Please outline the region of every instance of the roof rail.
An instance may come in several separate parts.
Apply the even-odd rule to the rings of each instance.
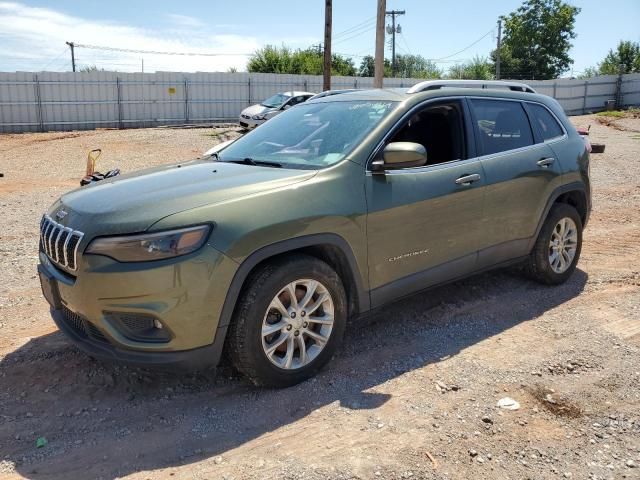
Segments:
[[[494,89],[504,88],[513,91],[532,93],[537,92],[527,84],[517,82],[501,81],[471,80],[431,80],[418,83],[409,89],[406,93],[416,93],[430,90],[434,90],[448,87],[453,88],[471,88]]]

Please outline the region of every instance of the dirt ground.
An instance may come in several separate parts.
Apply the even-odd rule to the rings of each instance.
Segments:
[[[606,144],[606,153],[592,156],[594,210],[586,232],[579,268],[567,284],[550,289],[523,279],[513,271],[497,271],[423,293],[349,325],[339,356],[316,378],[288,390],[257,389],[225,367],[218,372],[181,376],[95,362],[71,346],[52,324],[36,278],[38,224],[41,215],[60,193],[77,186],[89,148],[103,148],[99,169],[119,167],[124,171],[190,158],[238,132],[222,129],[160,129],[12,135],[0,135],[0,205],[3,227],[0,233],[0,271],[4,272],[0,289],[0,478],[57,479],[95,478],[166,479],[398,479],[463,479],[640,478],[640,134],[640,119],[627,119],[604,126],[593,116],[573,117],[576,126],[592,125],[591,140]],[[502,397],[515,398],[521,408],[509,411],[495,406]]]

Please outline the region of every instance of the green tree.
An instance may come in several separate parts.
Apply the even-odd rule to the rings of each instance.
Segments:
[[[469,79],[490,80],[494,78],[494,67],[489,60],[485,57],[476,56],[470,61],[452,66],[449,70],[447,77],[451,79]]]
[[[92,72],[105,71],[104,68],[99,68],[95,65],[88,65],[84,67],[83,67],[78,70],[80,72],[88,72],[86,73]]]
[[[299,74],[322,75],[324,66],[323,55],[318,49],[295,50],[295,51],[285,46],[279,47],[268,45],[252,53],[246,68],[249,72],[264,73],[276,73]],[[354,76],[356,72],[355,66],[353,60],[333,53],[332,58],[332,75],[347,76]]]
[[[603,75],[610,74],[616,74],[620,73],[620,65],[622,65],[622,73],[640,73],[640,44],[636,42],[626,41],[620,41],[615,50],[611,49],[605,58],[599,66],[599,73]]]
[[[363,77],[375,77],[375,60],[373,56],[367,54],[362,60],[357,75]],[[389,59],[384,59],[384,77],[391,77],[391,65]]]
[[[420,78],[433,79],[442,78],[443,72],[439,69],[435,63],[419,55],[413,55],[409,54],[405,55],[400,54],[396,56],[396,77],[401,78]]]
[[[556,78],[567,70],[573,62],[568,53],[572,45],[571,40],[576,37],[574,30],[575,18],[581,9],[561,0],[525,0],[521,7],[504,18],[504,35],[500,52],[501,64],[501,77],[515,79],[547,79]],[[496,55],[495,50],[490,55],[495,65]]]
[[[598,75],[600,75],[600,70],[598,66],[594,67],[586,67],[583,72],[578,75],[577,78],[582,79],[586,79],[594,77]]]
[[[398,54],[396,57],[396,72],[395,77],[400,78],[441,78],[443,73],[440,69],[437,68],[436,64],[419,55],[406,55]],[[358,75],[364,77],[373,77],[375,74],[375,61],[373,56],[370,55],[363,57],[358,71]],[[391,64],[390,60],[385,58],[384,61],[384,76],[388,78],[392,77]]]

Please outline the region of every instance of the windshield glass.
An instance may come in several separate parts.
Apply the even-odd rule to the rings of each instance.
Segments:
[[[337,101],[328,103],[300,104],[275,117],[251,132],[240,138],[219,153],[219,161],[242,161],[248,159],[258,162],[269,162],[281,164],[284,168],[305,168],[314,169],[321,168],[337,163],[352,151],[375,126],[395,107],[396,102],[367,101]]]
[[[275,108],[280,106],[292,97],[282,94],[276,94],[263,101],[260,105],[271,108]]]

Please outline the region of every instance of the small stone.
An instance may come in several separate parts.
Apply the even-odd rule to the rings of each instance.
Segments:
[[[471,457],[475,457],[479,454],[478,453],[476,450],[472,449],[468,451],[470,452],[469,453]]]
[[[218,456],[214,457],[214,463],[219,465],[220,464],[221,464],[223,460],[222,456]]]
[[[509,397],[503,397],[505,398],[501,398],[497,403],[497,406],[500,408],[510,410],[518,410],[520,407],[520,403],[515,400]]]
[[[483,416],[481,420],[482,420],[482,422],[489,424],[493,424],[493,420],[488,416]]]
[[[477,462],[481,464],[483,464],[485,461],[483,457],[479,456],[476,459]]]
[[[378,423],[377,426],[378,429],[380,429],[384,427],[384,423]]]
[[[563,475],[564,478],[570,478],[572,477],[572,473],[570,472],[564,472]]]
[[[631,459],[630,459],[626,461],[625,465],[629,468],[636,468],[637,466],[635,462]]]

